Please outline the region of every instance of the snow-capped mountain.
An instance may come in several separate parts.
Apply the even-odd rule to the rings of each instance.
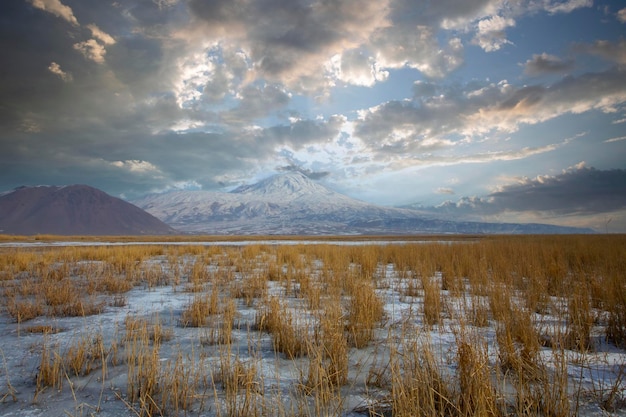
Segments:
[[[242,186],[230,192],[180,191],[149,195],[133,203],[178,230],[196,233],[219,234],[300,234],[309,235],[374,234],[462,233],[585,233],[589,230],[546,225],[501,224],[439,220],[415,210],[383,207],[356,200],[331,190],[313,181],[300,172],[290,172],[276,175],[251,185]]]

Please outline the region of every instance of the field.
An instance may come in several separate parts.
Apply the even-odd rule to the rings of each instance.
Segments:
[[[383,238],[367,240],[239,240],[226,242],[205,238],[150,243],[150,239],[89,239],[77,237],[63,245],[47,235],[28,240],[3,237],[0,252],[0,416],[412,416],[515,416],[626,415],[626,235],[571,236],[505,236],[407,239]]]

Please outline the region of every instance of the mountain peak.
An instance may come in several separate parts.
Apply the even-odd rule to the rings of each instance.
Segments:
[[[271,196],[297,196],[321,193],[327,194],[331,191],[316,183],[302,173],[297,171],[277,174],[260,181],[254,184],[241,186],[230,193],[239,194]]]
[[[177,229],[196,233],[219,234],[295,234],[306,235],[367,234],[472,233],[586,233],[583,229],[570,229],[554,226],[467,222],[427,218],[423,213],[412,210],[377,206],[357,200],[333,191],[315,182],[300,172],[286,172],[269,177],[257,183],[240,187],[228,193],[201,191],[182,191],[145,197],[136,204]]]

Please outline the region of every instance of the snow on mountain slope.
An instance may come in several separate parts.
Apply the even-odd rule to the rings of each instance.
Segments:
[[[383,207],[356,200],[333,191],[313,181],[300,172],[290,172],[272,176],[257,183],[240,187],[228,193],[203,191],[179,191],[147,196],[132,203],[179,230],[197,233],[222,234],[365,234],[450,233],[572,233],[576,231],[554,226],[499,224],[438,220],[415,210]]]
[[[414,217],[414,213],[409,210],[405,210],[380,207],[356,200],[330,190],[314,182],[298,171],[273,176],[254,184],[240,187],[228,193],[201,191],[180,191],[157,195],[150,195],[133,203],[169,224],[186,231],[220,233],[252,232],[265,233],[317,233],[316,229],[324,233],[343,233],[347,223],[365,218],[387,218],[391,216],[406,218]]]

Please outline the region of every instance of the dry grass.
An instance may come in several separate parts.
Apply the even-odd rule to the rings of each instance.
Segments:
[[[374,337],[374,332],[383,318],[384,314],[384,306],[383,302],[377,295],[373,286],[368,282],[363,282],[357,284],[352,287],[352,295],[350,299],[347,316],[347,330],[349,337],[350,344],[357,348],[365,347]]]
[[[442,243],[356,246],[304,245],[227,247],[169,246],[45,248],[3,250],[0,260],[1,313],[11,317],[29,337],[54,338],[55,342],[44,341],[35,377],[37,394],[49,386],[60,391],[65,382],[99,371],[104,382],[108,366],[126,366],[127,384],[124,397],[138,416],[193,414],[205,409],[208,396],[217,415],[341,415],[344,411],[346,391],[375,392],[376,400],[366,409],[372,415],[414,416],[527,415],[564,416],[577,412],[576,403],[583,394],[567,372],[574,356],[584,362],[602,342],[623,350],[626,344],[626,236],[506,236],[486,238],[458,245]],[[107,340],[92,334],[59,342],[57,324],[23,324],[38,317],[53,320],[71,316],[84,317],[127,305],[129,291],[138,286],[149,289],[165,285],[189,291],[189,302],[181,312],[172,313],[171,322],[181,326],[167,327],[156,317],[127,316],[121,340]],[[280,394],[266,393],[260,363],[268,359],[254,350],[261,346],[258,330],[269,333],[276,360],[291,361],[301,373],[293,405],[273,409],[269,404],[281,403]],[[163,346],[174,339],[174,332],[196,332],[198,351],[176,351],[163,358]],[[619,393],[623,386],[621,376],[606,394],[598,395],[598,402],[613,410],[621,405]],[[441,352],[428,333],[455,329],[455,341]],[[238,309],[256,309],[255,323],[242,330],[238,323]],[[402,313],[386,318],[385,303],[401,303]],[[220,355],[217,366],[204,361],[216,352]],[[354,368],[362,367],[368,378],[360,377]],[[489,340],[482,335],[495,331],[495,339]]]
[[[256,317],[256,327],[260,329],[269,332],[272,336],[274,351],[281,353],[292,359],[304,355],[307,350],[307,341],[310,337],[305,327],[299,324],[297,319],[277,297],[271,297]]]
[[[444,376],[441,363],[437,361],[428,340],[422,340],[403,345],[401,350],[393,350],[390,363],[391,380],[390,403],[392,415],[405,417],[414,416],[444,416],[458,414],[458,409],[454,403],[453,383]]]
[[[183,310],[179,323],[184,327],[202,327],[207,325],[209,315],[218,314],[219,312],[219,297],[217,291],[215,288],[209,296],[196,295],[187,307]]]
[[[457,336],[457,354],[459,389],[458,408],[462,416],[498,416],[505,415],[503,401],[499,397],[494,381],[489,360],[487,342],[476,335],[467,335],[463,329]]]

